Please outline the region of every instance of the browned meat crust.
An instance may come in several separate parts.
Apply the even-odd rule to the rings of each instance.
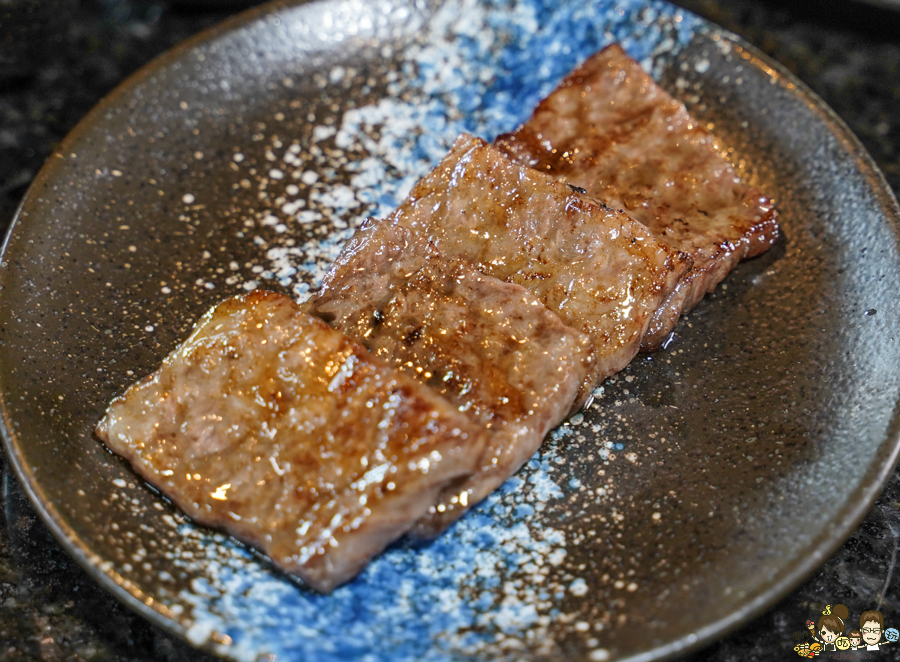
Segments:
[[[774,207],[757,189],[744,185],[716,149],[712,137],[616,46],[589,59],[539,106],[529,123],[498,139],[499,149],[464,134],[437,168],[420,181],[400,208],[384,220],[366,222],[344,249],[307,309],[338,327],[331,329],[280,294],[257,292],[227,300],[205,315],[186,342],[167,357],[161,368],[113,400],[96,434],[197,522],[221,528],[265,552],[278,565],[323,593],[354,577],[372,557],[405,532],[435,536],[503,482],[535,452],[547,432],[601,380],[623,368],[639,349],[659,345],[679,319],[741,259],[764,252],[779,235]]]
[[[352,249],[333,266],[320,293],[310,301],[309,309],[345,333],[360,340],[379,357],[428,384],[492,434],[477,471],[444,491],[431,511],[413,530],[418,536],[435,536],[504,482],[534,454],[546,434],[566,416],[587,373],[591,355],[589,338],[564,324],[525,288],[479,273],[465,259],[445,260],[432,250],[410,251],[409,229],[387,224],[376,242],[365,228],[358,234]]]
[[[565,78],[558,88],[537,106],[531,119],[515,131],[497,138],[496,145],[513,159],[581,187],[610,206],[624,210],[667,243],[693,257],[693,266],[655,316],[643,341],[643,350],[654,349],[670,334],[682,312],[688,311],[723,279],[739,260],[761,254],[773,244],[779,232],[775,207],[757,188],[742,183],[731,165],[719,153],[710,133],[690,116],[684,106],[659,87],[618,45],[612,45],[590,58]]]
[[[305,313],[289,298],[273,293],[257,292],[224,301],[200,321],[188,340],[165,359],[161,368],[115,399],[95,432],[111,449],[127,458],[138,472],[163,491],[188,515],[200,523],[221,528],[264,551],[283,569],[299,576],[310,586],[325,593],[356,575],[368,561],[427,512],[443,488],[477,469],[487,436],[484,430],[427,387],[389,367],[357,343]]]
[[[430,242],[441,255],[466,258],[479,270],[497,279],[525,286],[566,324],[589,336],[595,353],[589,374],[578,397],[583,402],[595,384],[625,367],[637,352],[652,315],[690,266],[690,258],[656,239],[642,224],[549,176],[509,161],[499,150],[465,133],[459,137],[444,160],[415,186],[408,199],[386,219],[368,224],[350,241],[335,264],[350,259],[363,241],[386,245],[396,225],[409,229],[410,252],[425,251],[422,242]],[[324,287],[331,286],[326,275]]]

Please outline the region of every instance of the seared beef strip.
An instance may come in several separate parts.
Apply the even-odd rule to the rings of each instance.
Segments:
[[[446,260],[431,251],[410,251],[409,231],[401,226],[385,226],[389,234],[373,244],[371,233],[361,233],[352,251],[332,267],[323,289],[309,302],[309,310],[360,342],[393,366],[424,381],[479,424],[493,431],[477,472],[444,490],[429,514],[413,530],[420,536],[435,536],[476,503],[489,495],[534,454],[546,434],[568,414],[592,360],[589,338],[562,323],[557,315],[546,308],[525,288],[479,273],[465,259]]]
[[[422,518],[446,486],[478,469],[487,436],[483,429],[426,386],[392,368],[340,332],[301,311],[290,298],[274,293],[257,292],[226,300],[200,320],[189,338],[165,359],[161,368],[115,399],[95,432],[197,522],[221,528],[267,553],[279,567],[302,578],[310,586],[325,593],[356,575],[368,561]]]
[[[566,324],[588,335],[594,347],[593,361],[578,398],[582,402],[596,383],[625,367],[638,350],[652,315],[690,266],[690,258],[656,239],[642,224],[551,177],[510,161],[497,149],[476,138],[462,134],[436,169],[419,181],[406,201],[386,219],[365,223],[342,251],[331,274],[338,273],[362,246],[387,245],[399,226],[408,229],[409,252],[424,252],[428,243],[443,256],[466,258],[487,275],[526,287]],[[330,287],[330,274],[325,278],[324,288]]]
[[[707,292],[712,291],[739,260],[759,255],[773,244],[779,233],[775,207],[758,189],[741,182],[730,163],[720,155],[712,135],[615,44],[592,56],[564,79],[560,86],[537,106],[531,119],[515,131],[497,138],[496,145],[514,160],[583,188],[591,195],[625,212],[647,226],[657,237],[693,257],[693,266],[653,319],[643,343],[643,350],[654,349],[669,335],[682,313],[690,310]]]
[[[538,107],[530,123],[498,139],[499,150],[465,134],[392,216],[364,224],[341,254],[307,309],[338,327],[332,330],[282,295],[259,292],[230,299],[205,315],[186,342],[166,358],[162,367],[114,400],[96,433],[197,522],[221,528],[264,551],[278,565],[324,593],[355,576],[373,556],[406,531],[434,536],[501,484],[531,456],[547,432],[601,380],[624,367],[639,349],[659,345],[685,311],[716,285],[739,259],[763,253],[779,234],[774,209],[758,190],[741,183],[706,131],[615,46],[591,58]]]

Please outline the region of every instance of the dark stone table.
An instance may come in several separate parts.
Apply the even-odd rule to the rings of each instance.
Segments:
[[[150,0],[1,0],[0,5],[0,228],[5,232],[19,202],[50,150],[103,95],[148,60],[190,35],[253,3],[248,0],[203,0],[162,2]],[[681,0],[677,3],[734,31],[788,67],[826,101],[861,139],[897,192],[900,183],[900,12],[890,11],[891,0],[863,4],[842,0]],[[4,456],[0,454],[2,485],[0,520],[0,660],[140,660],[193,661],[210,659],[136,616],[95,584],[50,535],[25,498]],[[853,615],[877,606],[885,615],[888,625],[900,626],[900,570],[895,572],[900,542],[900,475],[895,475],[868,516],[839,551],[802,585],[757,619],[688,659],[745,662],[795,658],[793,637],[826,603],[843,602]],[[890,649],[871,654],[871,659],[900,659],[900,651]],[[841,658],[861,657],[845,652]]]

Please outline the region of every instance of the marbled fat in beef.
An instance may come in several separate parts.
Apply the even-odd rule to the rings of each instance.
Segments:
[[[260,291],[226,300],[200,320],[190,337],[167,357],[160,368],[113,400],[96,434],[195,521],[223,529],[266,553],[277,565],[324,593],[355,576],[371,558],[423,517],[446,486],[478,469],[488,434],[434,391],[375,357],[361,345],[304,312],[288,296]]]
[[[628,214],[647,226],[657,237],[693,258],[693,266],[655,316],[643,341],[644,349],[656,348],[672,331],[681,313],[689,310],[708,292],[714,288],[740,260],[764,253],[776,240],[779,230],[774,205],[760,190],[741,181],[730,163],[721,156],[712,135],[615,44],[592,56],[564,79],[560,86],[538,105],[531,118],[514,132],[499,137],[495,144],[514,160],[585,189],[587,193]]]
[[[652,316],[690,266],[691,258],[658,240],[644,225],[545,174],[513,162],[482,140],[463,134],[440,164],[419,182],[401,206],[387,218],[369,223],[350,241],[339,261],[349,258],[363,241],[386,245],[398,225],[408,229],[409,252],[425,251],[424,242],[444,257],[463,257],[489,276],[527,288],[565,323],[589,336],[595,353],[579,397],[582,402],[596,383],[625,367],[637,352]]]
[[[377,237],[364,228],[327,274],[323,288],[309,303],[309,309],[345,333],[358,339],[379,357],[428,384],[492,433],[477,472],[444,490],[432,510],[413,531],[421,536],[434,536],[502,484],[534,454],[546,434],[567,415],[591,365],[590,341],[585,335],[563,324],[558,316],[541,304],[526,288],[484,275],[463,259],[446,260],[433,250],[410,250],[409,229],[390,224]]]

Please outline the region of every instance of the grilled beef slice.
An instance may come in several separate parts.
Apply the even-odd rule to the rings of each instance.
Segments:
[[[692,257],[694,265],[655,314],[643,342],[643,350],[655,349],[669,335],[681,314],[688,311],[721,281],[739,260],[762,254],[776,241],[779,231],[775,208],[760,190],[741,181],[730,163],[721,156],[712,135],[615,44],[592,56],[564,79],[560,86],[538,105],[531,118],[514,132],[500,136],[495,143],[510,158],[579,187],[610,206],[621,209],[648,227],[656,237]]]
[[[265,552],[276,564],[324,593],[355,576],[373,557],[425,515],[443,489],[478,468],[487,436],[483,429],[426,386],[392,368],[340,332],[304,312],[284,295],[259,291],[227,300],[204,316],[187,340],[167,357],[160,368],[113,400],[96,434],[198,523],[218,527]]]
[[[335,270],[351,259],[361,245],[387,245],[399,226],[407,229],[408,252],[432,250],[448,258],[462,257],[489,276],[525,287],[566,324],[590,337],[594,358],[577,399],[582,403],[596,383],[625,367],[638,350],[652,316],[692,264],[689,257],[657,239],[644,225],[549,176],[511,161],[496,148],[463,133],[436,169],[419,181],[403,204],[386,219],[367,222],[351,239],[336,262]],[[330,287],[327,275],[323,286]]]
[[[476,473],[445,489],[427,516],[413,529],[415,534],[429,537],[437,534],[498,487],[535,453],[545,435],[569,413],[592,360],[589,338],[565,325],[525,288],[487,276],[462,259],[446,260],[432,250],[410,251],[409,229],[390,224],[374,244],[372,234],[362,231],[351,249],[333,266],[321,291],[309,302],[309,310],[367,346],[375,355],[427,384],[492,433]]]

